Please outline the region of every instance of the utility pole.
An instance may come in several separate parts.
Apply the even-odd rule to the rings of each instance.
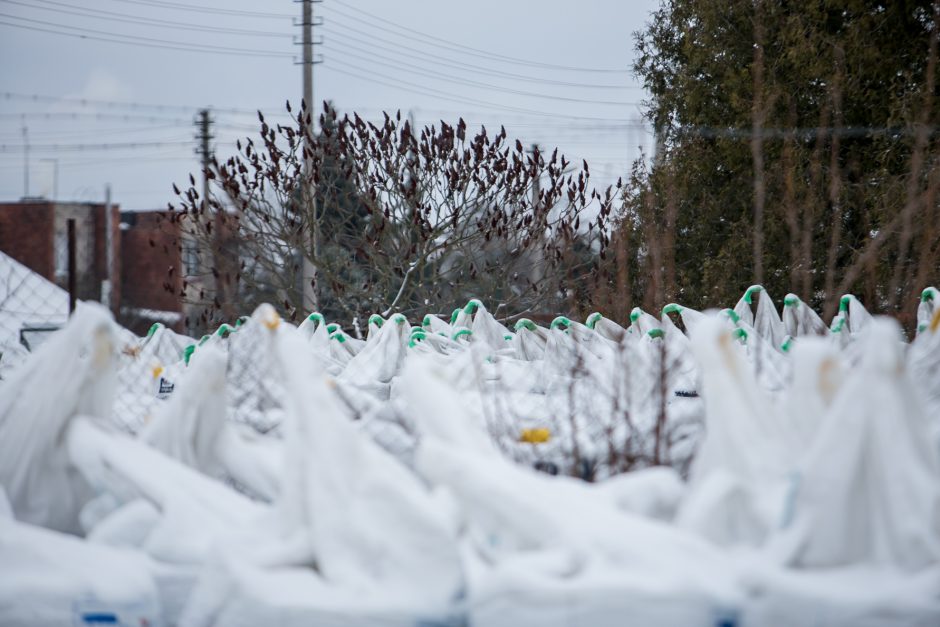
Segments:
[[[29,153],[28,130],[24,120],[24,124],[22,127],[22,132],[24,148],[24,198],[29,197]]]
[[[211,155],[210,141],[213,137],[210,132],[212,122],[209,109],[203,109],[199,111],[197,122],[198,134],[196,139],[199,143],[196,150],[196,154],[200,156],[203,176],[202,203],[202,208],[205,212],[208,208],[209,184],[209,178],[208,174],[209,170]]]
[[[202,185],[201,211],[205,220],[210,219],[207,214],[210,210],[209,195],[209,175],[212,156],[211,141],[214,137],[211,133],[211,126],[212,122],[210,111],[207,107],[199,111],[196,119],[197,133],[196,139],[198,143],[195,152],[200,158],[203,176]],[[212,263],[217,273],[217,277],[214,282],[214,292],[217,300],[225,305],[229,305],[229,300],[224,292],[224,281],[225,275],[223,271],[226,262],[222,249],[223,238],[221,226],[222,216],[217,214],[213,221],[213,231],[210,246],[210,250],[212,257]]]
[[[305,160],[305,184],[301,194],[305,205],[310,206],[310,227],[301,253],[302,263],[302,308],[307,312],[319,310],[318,296],[316,287],[317,269],[309,253],[312,248],[313,259],[319,259],[320,245],[319,220],[317,216],[316,193],[311,175],[316,114],[313,93],[313,66],[323,60],[314,58],[313,46],[322,44],[322,40],[313,41],[313,27],[322,24],[322,18],[316,22],[313,13],[313,4],[323,0],[300,0],[302,7],[302,59],[303,83],[304,121],[307,140],[307,156]]]
[[[114,246],[111,192],[110,184],[105,184],[105,204],[104,208],[105,216],[105,238],[106,278],[102,281],[101,290],[101,302],[110,310],[114,311],[113,304],[113,244]]]

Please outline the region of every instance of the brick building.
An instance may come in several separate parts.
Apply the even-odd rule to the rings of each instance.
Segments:
[[[76,251],[76,290],[78,299],[105,302],[122,325],[142,335],[157,320],[179,331],[183,330],[183,306],[178,296],[183,282],[177,271],[174,281],[168,278],[168,267],[180,268],[181,256],[176,243],[178,236],[172,224],[158,219],[158,212],[121,212],[115,203],[110,208],[110,237],[108,237],[106,206],[102,203],[61,202],[29,198],[16,202],[0,203],[0,250],[46,279],[67,289],[68,261],[67,220],[75,219]],[[108,273],[108,245],[111,249],[111,269]],[[169,280],[175,293],[171,294],[164,288]]]

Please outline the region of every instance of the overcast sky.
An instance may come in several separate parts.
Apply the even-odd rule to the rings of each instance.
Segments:
[[[111,183],[113,200],[124,209],[157,209],[175,200],[170,186],[199,171],[194,149],[194,115],[201,106],[213,108],[216,153],[220,158],[234,152],[234,138],[256,133],[259,107],[270,117],[283,116],[285,99],[298,104],[302,95],[299,37],[301,4],[286,0],[197,0],[0,0],[0,201],[16,200],[25,194],[23,126],[27,127],[29,153],[29,195],[52,197],[57,163],[59,200],[103,200],[105,184]],[[315,14],[324,18],[314,33],[325,41],[315,49],[324,61],[314,67],[314,100],[330,100],[340,109],[376,119],[382,110],[413,112],[417,122],[455,121],[461,115],[472,126],[505,124],[509,135],[589,161],[597,186],[616,179],[652,140],[640,121],[640,103],[646,96],[629,69],[634,59],[633,32],[644,27],[656,0],[477,0],[468,3],[445,0],[325,0],[314,5]]]

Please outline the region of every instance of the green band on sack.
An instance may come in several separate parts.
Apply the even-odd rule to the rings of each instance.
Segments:
[[[721,312],[726,315],[737,325],[740,321],[740,316],[732,309],[726,309]]]
[[[788,294],[784,299],[784,307],[798,307],[800,303],[800,299],[796,295],[792,294]]]
[[[404,325],[407,321],[406,315],[399,313],[397,313],[390,319],[395,323],[399,325]]]
[[[472,336],[472,330],[465,328],[461,328],[452,335],[451,339],[455,341],[459,338],[463,336]]]
[[[921,302],[926,302],[934,300],[934,292],[937,290],[934,288],[927,288],[922,291],[921,297]]]
[[[586,320],[586,326],[591,329],[595,329],[596,323],[604,317],[600,312],[595,312],[590,314]]]
[[[422,326],[425,327],[430,327],[431,325],[432,318],[431,314],[426,314],[423,319],[422,322]]]
[[[244,324],[249,320],[249,316],[241,316],[236,320],[235,327],[238,328]]]
[[[452,312],[452,314],[450,320],[450,324],[452,325],[455,323],[458,316],[462,311],[459,307]]]
[[[330,339],[335,340],[342,344],[346,342],[346,334],[341,330],[339,330],[331,335],[330,334]]]
[[[426,331],[421,327],[413,327],[409,336],[413,338],[418,337],[421,339],[426,339]]]
[[[211,336],[209,335],[205,335],[203,336],[202,336],[198,343],[198,346],[202,346],[204,344],[209,340]]]
[[[469,300],[463,309],[463,312],[467,314],[474,314],[477,309],[483,306],[481,300],[474,298]]]
[[[754,285],[749,287],[746,291],[744,295],[744,301],[749,304],[752,304],[752,297],[754,293],[761,292],[764,288],[760,285]]]
[[[637,321],[643,312],[640,307],[635,307],[630,314],[630,319],[632,323]]]
[[[789,352],[793,342],[793,337],[787,335],[784,340],[780,347],[781,351],[785,353]]]
[[[849,294],[842,296],[840,300],[839,309],[840,312],[844,312],[848,310],[850,302],[854,297]]]
[[[562,326],[567,329],[571,326],[571,321],[566,317],[562,316],[558,316],[552,321],[550,325],[550,329],[556,329]]]
[[[380,328],[381,328],[385,321],[380,314],[371,314],[368,320],[368,324],[370,325],[374,324]]]
[[[156,322],[150,327],[146,336],[148,339],[152,337],[156,332],[158,330],[164,325],[160,324],[162,323]]]
[[[324,317],[320,312],[313,312],[307,316],[307,320],[312,322],[316,322],[318,324],[322,324],[326,321]]]
[[[341,331],[341,326],[337,323],[329,323],[326,327],[328,334],[332,335],[333,334],[338,331]]]
[[[832,333],[840,333],[842,330],[845,323],[845,316],[840,316],[834,320],[830,329]]]
[[[195,352],[196,348],[196,344],[191,344],[184,348],[182,352],[182,357],[186,365],[188,365],[191,357],[194,352]]]
[[[656,328],[648,330],[647,334],[650,338],[657,339],[663,339],[665,336],[665,332],[660,328]]]
[[[537,325],[528,318],[521,318],[515,323],[514,330],[518,332],[520,329],[524,328],[530,331],[537,331]]]
[[[733,338],[741,340],[742,343],[746,343],[748,338],[748,332],[743,328],[738,327],[732,331],[732,336]]]
[[[664,306],[662,310],[662,314],[667,315],[673,313],[681,314],[683,307],[675,303],[670,303]]]
[[[236,330],[231,326],[224,322],[217,330],[214,334],[223,338]]]

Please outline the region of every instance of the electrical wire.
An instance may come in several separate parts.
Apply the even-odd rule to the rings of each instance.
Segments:
[[[259,12],[231,9],[222,9],[200,5],[195,5],[188,3],[181,3],[153,0],[113,0],[118,2],[162,8],[171,8],[180,10],[210,14],[258,18],[289,19],[294,16],[284,14]]]
[[[83,151],[116,150],[192,145],[194,140],[181,141],[141,142],[107,143],[93,144],[28,144],[28,150],[33,151]],[[23,151],[27,146],[22,144],[17,145],[9,144],[0,144],[0,152],[8,152]]]
[[[32,26],[0,21],[0,25],[40,32],[74,37],[82,39],[129,45],[182,51],[241,56],[283,58],[294,58],[294,54],[273,51],[255,50],[198,44],[189,44],[185,42],[171,41],[139,36],[129,36],[117,33],[77,27],[5,14],[0,13],[0,17],[28,22],[44,26]],[[45,26],[78,31],[85,33],[92,33],[91,35],[53,30]],[[114,37],[124,37],[128,39],[114,39]]]
[[[34,94],[24,94],[13,92],[0,92],[0,98],[37,102],[62,103],[76,104],[80,106],[98,106],[110,108],[150,109],[160,111],[176,111],[194,113],[206,107],[187,105],[177,105],[131,102],[132,101],[116,101],[75,97],[62,97]],[[258,109],[222,108],[209,107],[213,114],[222,113],[257,116]],[[122,116],[127,116],[133,114],[114,114]],[[105,114],[94,113],[90,115],[107,115]],[[268,107],[272,109],[276,107]]]
[[[351,76],[370,83],[376,83],[400,89],[404,91],[421,95],[432,96],[446,100],[464,104],[468,103],[500,110],[505,110],[529,114],[533,116],[547,117],[551,118],[560,117],[571,119],[602,121],[630,121],[625,119],[584,116],[560,116],[553,113],[493,103],[472,98],[459,97],[448,93],[407,81],[399,80],[395,82],[384,80],[384,76],[360,66],[336,60],[332,60],[330,65],[324,64],[324,69],[335,71],[343,76]],[[348,68],[341,72],[331,65]],[[365,76],[356,72],[359,71],[373,75],[373,77]]]
[[[143,18],[131,15],[78,6],[52,0],[34,0],[32,1],[64,8],[58,8],[39,6],[16,0],[0,0],[0,2],[56,13],[112,21],[150,26],[162,26],[171,27],[175,29],[224,34],[264,37],[275,37],[290,38],[291,34],[282,32],[250,30],[187,24],[182,22],[150,18]]]
[[[413,73],[437,80],[459,85],[468,85],[494,91],[552,101],[623,107],[634,106],[640,103],[633,102],[600,100],[543,94],[499,86],[472,80],[455,78],[436,72],[428,71],[413,65],[397,64],[362,55],[347,50],[343,52],[344,56],[362,60],[394,69],[400,69],[404,67]]]
[[[432,53],[369,33],[338,22],[340,28],[369,37],[369,42],[339,30],[335,30],[328,25],[319,29],[327,34],[336,36],[343,40],[345,45],[361,51],[368,52],[345,42],[347,40],[379,49],[385,52],[398,55],[452,68],[463,69],[479,74],[547,85],[609,90],[642,89],[640,86],[585,83],[547,79],[482,67],[478,64],[464,62],[448,57],[443,57],[436,53]],[[391,45],[384,46],[374,42],[383,42]],[[403,49],[411,52],[402,52]]]
[[[514,64],[547,69],[579,72],[583,73],[622,74],[628,74],[630,70],[618,69],[590,68],[552,64],[513,57],[455,43],[453,41],[425,33],[419,30],[408,27],[378,16],[341,0],[332,0],[333,4],[338,4],[364,16],[367,20],[388,24],[399,30],[407,32],[437,43],[430,44],[442,48],[456,50],[472,56],[481,56],[495,60]],[[362,20],[334,8],[330,10],[354,20]],[[370,24],[371,28],[376,28],[390,32],[394,32],[383,26],[374,26]]]

